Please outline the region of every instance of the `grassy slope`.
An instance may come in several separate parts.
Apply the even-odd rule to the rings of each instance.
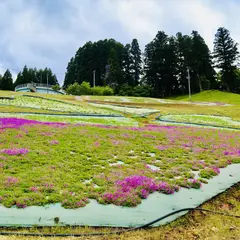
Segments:
[[[204,91],[204,92],[197,94],[192,95],[193,101],[202,101],[223,102],[233,104],[235,105],[226,107],[222,106],[204,106],[192,105],[178,104],[176,100],[176,104],[168,104],[156,103],[156,99],[144,98],[137,98],[136,101],[128,103],[122,103],[117,99],[125,98],[129,97],[120,97],[112,96],[108,97],[98,96],[91,96],[91,98],[99,100],[104,100],[104,98],[112,98],[112,104],[116,103],[123,106],[127,105],[148,108],[159,109],[161,114],[207,114],[211,115],[212,114],[222,116],[227,116],[232,118],[235,120],[240,120],[240,95],[238,94],[229,93],[217,91]],[[46,97],[53,99],[64,101],[68,103],[72,103],[87,107],[87,97],[83,97],[84,101],[76,100],[75,96],[63,95],[49,95],[37,93],[26,93],[30,95]],[[7,107],[0,106],[0,112],[20,112],[22,111],[27,112],[31,111],[29,108],[24,109],[13,107],[10,109]],[[0,91],[0,96],[5,96],[22,95],[23,93],[8,91]],[[180,96],[172,99],[179,100],[188,100],[188,96]],[[40,110],[38,112],[52,112],[50,111],[46,111]],[[146,99],[149,103],[143,103]],[[135,98],[128,98],[132,100]],[[32,111],[36,112],[34,108]]]
[[[227,217],[218,216],[218,215],[203,214],[196,212],[197,213],[192,213],[166,226],[161,227],[148,230],[143,230],[118,236],[96,237],[88,239],[128,239],[132,240],[145,239],[237,239],[240,234],[240,227],[239,220]],[[238,185],[217,197],[217,198],[203,205],[202,207],[214,210],[225,211],[232,214],[240,214],[240,185]],[[162,110],[162,113],[206,113],[210,114],[212,113],[216,114],[216,112],[221,115],[232,116],[239,119],[239,115],[234,107],[206,107],[196,106],[159,104],[158,108]],[[205,91],[205,92],[193,95],[193,101],[202,101],[223,102],[240,105],[240,95],[236,94],[219,92],[220,91]],[[97,229],[97,230],[90,228],[79,228],[75,229],[65,228],[61,229],[57,228],[58,229],[51,229],[51,232],[69,233],[76,233],[98,231],[109,231],[110,229],[105,230]],[[59,99],[74,103],[83,104],[80,102],[75,100],[74,96],[70,96],[48,95],[49,98]],[[53,238],[40,238],[10,237],[0,236],[0,240],[31,239],[37,240],[38,239],[44,240]],[[21,95],[22,93],[9,92],[5,91],[0,91],[0,96],[4,96]],[[180,96],[172,99],[179,100],[188,100],[188,96]],[[50,232],[46,227],[41,231]],[[80,239],[87,239],[85,236]],[[64,238],[69,240],[74,238]],[[11,111],[14,112],[14,107]],[[44,96],[40,94],[36,95]],[[151,106],[154,108],[157,106]]]
[[[5,97],[20,96],[24,94],[33,96],[46,98],[54,100],[62,101],[63,102],[72,104],[79,105],[85,108],[90,108],[94,110],[95,109],[97,110],[98,108],[93,106],[89,106],[87,102],[77,100],[75,96],[69,95],[46,94],[39,93],[35,93],[25,92],[27,93],[20,92],[8,91],[4,91],[0,90],[0,97]],[[30,108],[23,108],[11,106],[1,106],[0,104],[0,112],[10,112],[14,113],[15,112],[32,112],[51,113],[56,113],[56,111],[47,110]],[[112,112],[117,114],[119,112],[111,110],[113,111]],[[59,110],[58,113],[61,113]]]
[[[139,99],[141,98],[136,98],[125,97],[133,102],[121,102],[121,97],[104,97],[102,96],[98,97],[96,96],[84,97],[85,101],[89,98],[104,105],[104,98],[111,100],[111,103],[105,102],[105,104],[117,104],[117,105],[148,108],[151,108],[159,110],[161,114],[202,114],[213,115],[226,116],[230,117],[235,120],[240,120],[240,95],[238,94],[229,93],[217,91],[206,91],[201,93],[193,95],[193,101],[204,102],[202,101],[209,102],[222,102],[235,105],[231,106],[208,106],[184,104],[179,104],[178,101],[174,104],[160,103],[161,102],[156,103],[155,99],[145,98]],[[177,100],[189,100],[188,97],[184,96],[181,96],[173,99]],[[147,99],[148,103],[143,102]],[[157,117],[152,115],[150,118]]]
[[[75,100],[75,96],[66,95],[48,94],[37,93],[25,92],[27,93],[20,92],[8,91],[4,91],[0,90],[0,96],[5,96],[9,97],[14,96],[19,96],[24,94],[34,96],[39,96],[47,98],[51,98],[51,99],[64,101],[68,103],[72,103],[80,105],[84,104],[82,102],[78,101]]]
[[[71,238],[73,237],[64,238],[66,240],[75,239],[110,240],[116,239],[123,240],[127,239],[130,240],[159,240],[163,239],[172,240],[184,240],[199,239],[212,240],[229,239],[238,240],[240,235],[240,226],[239,219],[207,213],[196,212],[192,212],[167,225],[155,228],[145,230],[141,230],[116,236],[95,237]],[[236,215],[240,215],[240,203],[239,199],[240,193],[240,184],[237,184],[226,192],[203,204],[201,207],[207,209],[218,211]],[[116,231],[116,229],[86,228],[82,227],[83,228],[45,228],[38,230],[33,228],[30,232],[53,233],[72,233],[95,232],[101,232]],[[34,238],[30,237],[0,236],[0,240],[14,240],[19,239],[49,240],[53,238],[49,237],[44,238],[38,237]],[[4,229],[0,229],[0,231],[8,231]],[[27,232],[23,229],[18,231]],[[63,238],[54,238],[55,239],[63,239]]]
[[[235,104],[240,105],[240,94],[229,93],[215,90],[207,90],[209,91],[204,91],[200,93],[192,95],[192,101],[197,101],[214,102],[222,102],[231,104]],[[185,96],[180,96],[171,98],[171,99],[178,100],[188,101],[189,99],[188,95],[183,95]]]

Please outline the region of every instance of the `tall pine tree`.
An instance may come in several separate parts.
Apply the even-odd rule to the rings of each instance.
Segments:
[[[212,65],[212,60],[209,49],[203,38],[201,36],[197,31],[193,31],[192,34],[192,39],[191,60],[192,70],[194,74],[195,79],[194,86],[195,87],[194,92],[200,92],[204,90],[214,86],[215,79],[214,77],[215,73],[214,69]]]
[[[88,42],[78,49],[76,53],[74,58],[72,58],[68,64],[67,69],[65,76],[64,85],[65,88],[74,82],[76,82],[80,84],[84,81],[89,82],[92,86],[93,82],[93,72],[95,69],[95,80],[96,86],[103,86],[105,83],[105,78],[106,64],[107,66],[111,50],[114,49],[119,66],[123,70],[124,46],[120,43],[112,39],[104,39],[106,40],[101,40],[97,42]],[[119,85],[123,83],[118,83]]]
[[[149,78],[148,83],[150,83],[151,87],[153,87],[155,92],[155,96],[159,97],[160,96],[164,96],[166,89],[166,54],[168,46],[168,36],[163,31],[159,31],[153,41],[146,46],[145,53],[145,64],[148,64],[145,68],[146,79],[147,78]]]
[[[134,79],[132,74],[132,70],[133,60],[131,53],[131,46],[130,44],[126,44],[124,48],[123,57],[123,62],[122,62],[124,78],[124,83],[128,84],[129,86],[133,86],[134,84]]]
[[[131,53],[132,63],[132,71],[133,79],[134,81],[132,85],[134,86],[138,85],[142,69],[142,65],[141,52],[137,39],[133,39],[131,44],[130,55]]]
[[[187,68],[190,68],[191,72],[191,79],[193,78],[193,74],[192,69],[193,69],[192,64],[193,66],[192,60],[192,56],[191,51],[193,42],[192,41],[191,37],[187,35],[182,35],[182,33],[177,33],[176,38],[177,38],[178,54],[178,90],[179,92],[178,93],[186,94],[188,90],[187,70]]]
[[[8,69],[7,69],[2,78],[1,77],[0,85],[0,89],[3,90],[14,90],[12,75]]]
[[[234,71],[236,68],[236,63],[239,56],[238,46],[237,42],[236,44],[232,38],[231,38],[229,30],[226,29],[222,27],[220,27],[217,31],[214,42],[214,56],[217,68],[221,70],[222,80],[225,86],[227,91],[230,91],[234,89]]]
[[[63,87],[65,90],[67,87],[68,86],[72,84],[76,81],[75,76],[75,64],[74,60],[76,60],[72,57],[70,60],[70,62],[68,64],[67,68],[67,72],[65,73],[65,77]]]
[[[117,53],[116,53],[115,49],[111,49],[108,62],[109,70],[108,68],[108,73],[106,79],[106,84],[115,89],[117,89],[120,84],[121,86],[124,82],[123,72],[122,71],[117,57]]]
[[[41,69],[37,70],[36,68],[29,68],[26,66],[24,66],[23,71],[18,73],[16,80],[14,84],[15,88],[18,85],[23,84],[32,83],[30,82],[39,83],[53,85],[58,85],[58,81],[56,75],[51,72],[53,71],[49,68]]]

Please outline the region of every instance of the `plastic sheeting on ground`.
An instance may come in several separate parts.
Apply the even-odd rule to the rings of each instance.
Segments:
[[[210,179],[208,184],[203,184],[202,189],[180,189],[180,191],[172,195],[166,195],[159,193],[153,193],[145,200],[143,200],[141,204],[134,208],[121,207],[112,205],[102,205],[93,200],[84,208],[74,209],[63,209],[60,204],[55,204],[44,207],[32,206],[24,209],[10,208],[6,208],[0,205],[0,226],[26,226],[55,226],[54,218],[58,217],[60,221],[58,225],[72,225],[95,226],[129,227],[138,226],[151,221],[175,210],[192,207],[196,207],[232,186],[240,181],[240,164],[234,164],[222,169],[220,174],[212,179]],[[171,217],[156,224],[155,226],[167,223],[186,213],[184,212]]]

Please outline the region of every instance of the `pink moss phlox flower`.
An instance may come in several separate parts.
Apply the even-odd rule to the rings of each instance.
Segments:
[[[179,190],[179,186],[172,186],[165,182],[158,182],[148,177],[139,175],[134,175],[132,176],[124,178],[126,179],[116,181],[115,183],[117,188],[114,192],[108,192],[104,193],[102,197],[105,202],[108,203],[113,203],[117,205],[120,205],[135,206],[141,202],[139,198],[143,198],[143,199],[147,198],[149,194],[154,192],[157,191],[167,194],[173,194],[174,192]]]
[[[45,183],[44,186],[46,188],[50,188],[51,189],[55,186],[53,184]]]
[[[83,207],[87,204],[83,201],[81,200],[77,202],[76,205],[78,207]]]
[[[155,183],[153,179],[143,176],[136,175],[128,177],[123,180],[116,181],[116,184],[121,187],[123,191],[127,191],[127,189],[131,189],[132,188],[136,189],[137,187],[141,187],[148,188],[148,189],[153,191],[157,189],[157,185]]]
[[[179,187],[177,186],[172,186],[165,182],[162,182],[158,184],[157,189],[159,191],[166,194],[172,194],[176,191],[178,191]]]
[[[40,189],[38,187],[32,186],[34,187],[30,187],[29,190],[33,192],[36,192]]]
[[[220,172],[220,169],[215,166],[212,166],[211,169],[217,174],[221,173]]]
[[[8,159],[4,156],[0,156],[0,159],[5,161],[6,160]]]
[[[40,133],[42,136],[52,136],[52,133],[50,132],[44,132]]]
[[[8,186],[13,185],[19,182],[19,179],[16,177],[7,177],[6,181],[5,179],[5,184]]]
[[[225,151],[222,153],[226,156],[240,156],[240,150],[236,149],[231,149],[234,151]]]
[[[123,143],[123,141],[115,140],[111,140],[112,144],[114,145],[118,145]]]
[[[95,147],[99,147],[100,145],[100,144],[97,140],[94,144]]]
[[[141,197],[145,199],[149,196],[149,191],[145,190],[147,189],[142,189],[141,192]]]
[[[151,169],[149,165],[145,164],[144,167],[148,169]]]
[[[60,143],[56,140],[54,140],[50,141],[51,146],[52,145],[56,145]]]
[[[24,148],[16,149],[18,148],[15,148],[11,149],[4,149],[0,151],[3,153],[9,155],[24,155],[28,153],[29,151],[28,149]]]
[[[169,148],[167,147],[169,146],[160,146],[162,145],[156,147],[157,149],[162,151]]]
[[[190,144],[184,144],[182,145],[184,148],[188,148],[193,146]]]
[[[27,204],[18,202],[16,204],[17,208],[26,208],[27,206]]]
[[[156,137],[156,136],[149,134],[143,134],[143,137],[146,138],[150,138],[155,139]]]
[[[17,133],[16,138],[20,138],[23,137],[23,134],[18,134]]]
[[[30,125],[37,125],[37,124],[41,125],[45,125],[57,127],[63,127],[67,125],[68,124],[62,123],[47,122],[43,122],[32,120],[23,119],[17,118],[0,118],[0,128],[4,129],[9,128],[15,128],[17,129],[23,127],[21,126]]]
[[[189,179],[188,182],[190,183],[190,187],[199,188],[201,188],[202,184],[200,181],[201,180],[195,179]]]

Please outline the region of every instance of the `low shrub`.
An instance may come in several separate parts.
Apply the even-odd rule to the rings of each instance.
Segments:
[[[99,86],[97,86],[93,88],[91,87],[89,82],[85,82],[85,81],[80,84],[80,85],[77,83],[75,83],[69,86],[66,91],[68,93],[66,94],[79,95],[90,95],[107,96],[114,95],[114,93],[113,89],[108,86],[103,86],[105,87]]]

